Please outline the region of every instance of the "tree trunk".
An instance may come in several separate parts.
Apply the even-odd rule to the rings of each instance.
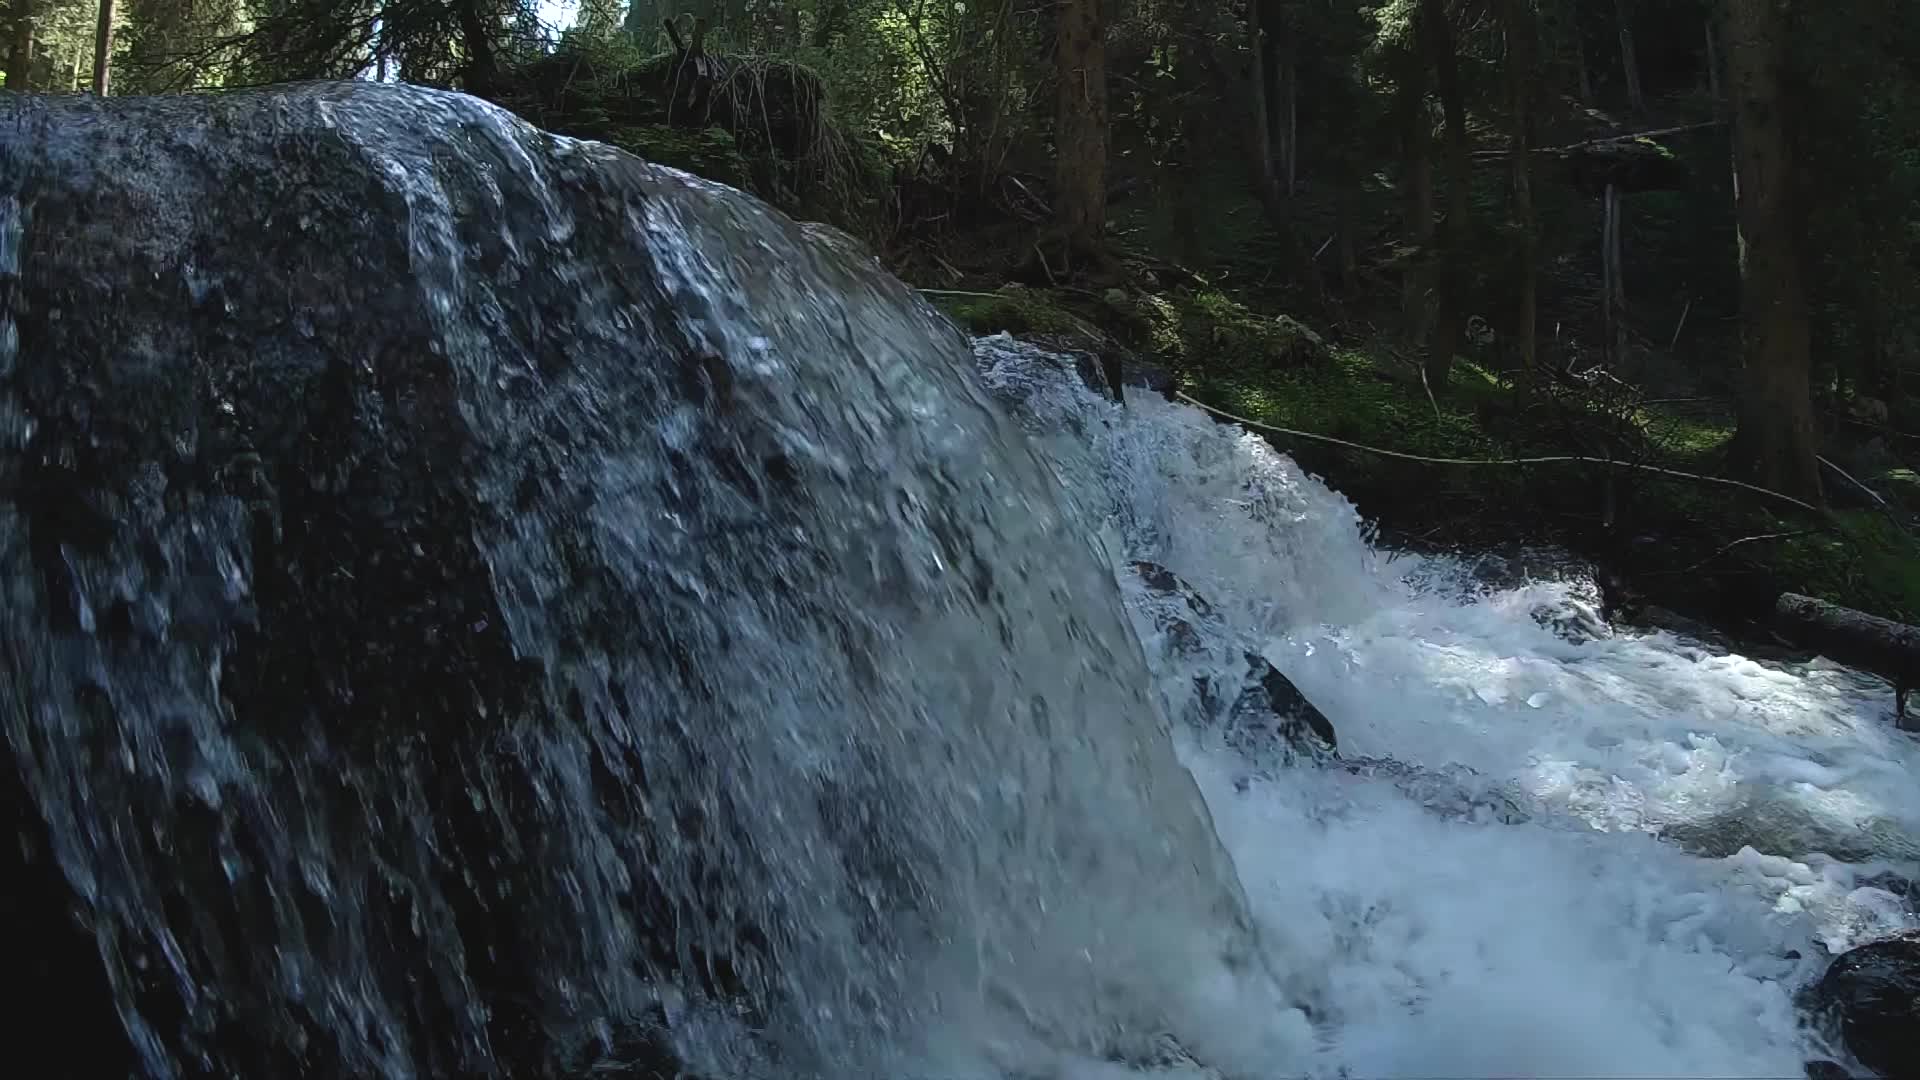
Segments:
[[[1581,106],[1591,107],[1594,102],[1594,96],[1592,79],[1585,52],[1583,38],[1576,24],[1573,40],[1573,56],[1576,69],[1577,89]]]
[[[1722,99],[1722,90],[1720,80],[1720,67],[1719,52],[1713,22],[1710,20],[1705,23],[1705,62],[1710,100],[1718,104]]]
[[[1434,70],[1444,115],[1444,143],[1447,190],[1447,219],[1439,274],[1438,307],[1427,346],[1426,377],[1431,387],[1446,385],[1464,321],[1463,286],[1469,242],[1471,163],[1465,123],[1464,101],[1453,32],[1443,0],[1421,0],[1421,35]]]
[[[1108,135],[1105,40],[1101,0],[1062,0],[1057,9],[1057,83],[1055,200],[1057,221],[1070,252],[1098,257],[1104,253]]]
[[[14,22],[14,33],[8,58],[6,89],[26,93],[32,90],[32,59],[34,40],[33,18],[36,4],[31,0],[14,0],[11,9]]]
[[[1402,189],[1406,242],[1414,251],[1403,270],[1402,318],[1409,341],[1424,342],[1429,328],[1434,260],[1434,214],[1431,123],[1426,108],[1426,73],[1422,56],[1415,55],[1404,57],[1396,94],[1396,109],[1402,149]]]
[[[1260,28],[1267,41],[1267,57],[1265,61],[1265,78],[1267,82],[1267,141],[1273,155],[1273,181],[1285,196],[1292,198],[1298,168],[1294,162],[1296,123],[1294,108],[1294,63],[1288,54],[1291,42],[1284,40],[1284,29],[1279,16],[1279,5],[1267,0],[1267,12]]]
[[[1801,280],[1791,201],[1794,162],[1779,89],[1782,20],[1773,0],[1726,0],[1723,38],[1729,91],[1733,104],[1736,198],[1742,290],[1743,368],[1737,430],[1730,449],[1730,467],[1757,484],[1810,501],[1822,497],[1809,384],[1810,318]]]
[[[1279,120],[1284,192],[1290,199],[1296,194],[1299,162],[1297,102],[1297,65],[1291,58],[1283,54],[1280,62],[1279,81],[1282,93],[1283,115]]]
[[[1775,604],[1774,622],[1788,637],[1834,661],[1880,674],[1895,684],[1897,721],[1901,730],[1920,730],[1920,719],[1909,715],[1904,704],[1909,690],[1920,685],[1920,627],[1899,623],[1804,595],[1785,592]]]
[[[1624,288],[1622,279],[1621,250],[1619,239],[1622,207],[1620,190],[1616,185],[1608,184],[1603,193],[1603,230],[1601,240],[1603,269],[1602,284],[1603,348],[1609,367],[1617,367],[1625,358]]]
[[[1645,103],[1632,33],[1629,0],[1615,0],[1615,6],[1624,78],[1630,106],[1637,112],[1645,112]]]
[[[1532,113],[1532,81],[1535,77],[1538,25],[1530,0],[1509,0],[1507,15],[1507,72],[1511,121],[1509,143],[1514,225],[1518,235],[1517,254],[1520,285],[1514,335],[1522,380],[1530,385],[1537,368],[1537,225],[1532,193],[1529,156]]]
[[[113,38],[114,0],[99,0],[98,17],[95,42],[93,79],[92,83],[94,95],[103,97],[109,95],[110,81],[110,67]]]
[[[1302,240],[1295,210],[1286,197],[1284,173],[1276,157],[1276,143],[1285,123],[1284,107],[1277,98],[1279,66],[1275,35],[1279,25],[1279,4],[1272,0],[1250,0],[1246,11],[1250,59],[1247,90],[1253,115],[1249,135],[1250,164],[1257,196],[1264,209],[1270,226],[1282,244],[1284,268],[1289,278],[1306,283],[1316,294],[1324,293],[1324,283],[1310,249]]]
[[[498,71],[492,36],[487,19],[480,10],[481,0],[458,0],[456,13],[467,60],[463,78],[464,88],[469,94],[481,97],[489,96],[497,79]]]
[[[1357,296],[1360,289],[1358,252],[1356,238],[1358,209],[1349,184],[1343,184],[1341,194],[1337,196],[1336,212],[1337,247],[1342,293],[1350,297]]]
[[[1248,88],[1252,125],[1250,149],[1252,170],[1259,197],[1271,216],[1276,216],[1280,182],[1274,152],[1271,40],[1271,33],[1265,24],[1265,9],[1270,0],[1249,0],[1247,7],[1247,26],[1249,59]]]

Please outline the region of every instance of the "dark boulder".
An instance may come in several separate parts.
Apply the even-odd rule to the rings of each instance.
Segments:
[[[1212,605],[1194,587],[1160,564],[1135,560],[1128,567],[1155,602],[1148,612],[1168,661],[1194,668],[1195,701],[1201,714],[1195,721],[1201,726],[1220,730],[1229,743],[1258,758],[1273,756],[1290,761],[1303,757],[1315,761],[1337,757],[1337,735],[1330,720],[1262,654],[1232,644],[1232,635]]]
[[[1316,758],[1336,756],[1337,738],[1332,724],[1319,709],[1265,658],[1256,653],[1245,653],[1247,687],[1235,701],[1230,713],[1231,737],[1255,746],[1277,739],[1296,752]]]
[[[1813,989],[1811,1008],[1822,1022],[1832,1025],[1857,1060],[1888,1079],[1920,1076],[1920,934],[1909,934],[1864,944],[1837,957]]]

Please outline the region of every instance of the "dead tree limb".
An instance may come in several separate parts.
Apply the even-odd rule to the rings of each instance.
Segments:
[[[1724,122],[1718,119],[1684,125],[1596,137],[1572,143],[1555,146],[1531,148],[1531,152],[1537,154],[1564,154],[1584,149],[1617,143],[1650,139],[1722,126]],[[1510,155],[1507,149],[1487,149],[1474,151],[1474,157],[1484,159],[1504,159]]]
[[[1920,627],[1899,623],[1801,594],[1785,593],[1776,601],[1775,621],[1789,637],[1835,661],[1867,670],[1891,680],[1895,686],[1897,723],[1902,730],[1920,730],[1910,723],[1904,706],[1908,690],[1920,682]]]

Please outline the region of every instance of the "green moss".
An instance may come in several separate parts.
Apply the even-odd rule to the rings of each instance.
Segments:
[[[1155,298],[1173,309],[1180,341],[1179,355],[1166,357],[1167,361],[1212,371],[1260,372],[1318,364],[1326,360],[1329,352],[1323,339],[1309,327],[1287,316],[1269,316],[1256,313],[1217,290],[1182,291],[1168,298]]]
[[[1734,421],[1731,414],[1716,411],[1700,412],[1669,411],[1654,407],[1640,410],[1634,417],[1653,445],[1678,458],[1695,460],[1712,456],[1722,451],[1731,440],[1734,432]]]
[[[993,293],[930,293],[931,299],[957,323],[975,336],[1004,332],[1024,337],[1065,338],[1082,347],[1098,347],[1102,336],[1083,319],[1072,312],[1049,290],[1008,286]]]
[[[1835,512],[1833,519],[1834,528],[1782,540],[1772,553],[1760,556],[1793,590],[1902,622],[1920,622],[1920,543],[1880,512],[1865,510]]]
[[[1469,365],[1457,365],[1450,391],[1431,400],[1415,382],[1383,378],[1384,358],[1365,348],[1333,351],[1328,364],[1259,374],[1242,369],[1216,373],[1202,383],[1200,396],[1236,413],[1261,422],[1362,443],[1379,448],[1436,457],[1477,457],[1497,453],[1497,443],[1483,430],[1471,406],[1479,391],[1493,385],[1487,372]]]
[[[679,169],[735,187],[745,187],[749,181],[749,165],[730,132],[718,127],[690,130],[659,124],[614,127],[605,134],[605,141],[649,161]]]

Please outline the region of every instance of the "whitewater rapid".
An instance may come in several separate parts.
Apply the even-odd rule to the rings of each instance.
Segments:
[[[1197,779],[1253,909],[1263,953],[1293,1011],[1282,1020],[1256,1006],[1222,1003],[1249,1031],[1266,1028],[1258,1076],[1799,1076],[1807,1058],[1841,1056],[1804,1028],[1792,998],[1840,949],[1920,922],[1902,884],[1920,868],[1920,742],[1893,729],[1887,685],[1835,666],[1763,663],[1663,632],[1604,626],[1593,611],[1598,591],[1577,573],[1486,586],[1473,559],[1398,556],[1375,547],[1353,505],[1257,438],[1144,392],[1118,407],[1082,387],[1071,362],[999,335],[974,345],[982,377],[1042,444],[1115,569],[1151,663],[1157,630],[1127,564],[1151,560],[1187,581],[1331,718],[1345,759],[1386,759],[1417,768],[1266,767],[1195,730],[1175,728],[1182,759]],[[1155,670],[1171,716],[1188,690],[1185,671]],[[1086,1062],[1059,1075],[1105,1075],[1109,1067]]]

